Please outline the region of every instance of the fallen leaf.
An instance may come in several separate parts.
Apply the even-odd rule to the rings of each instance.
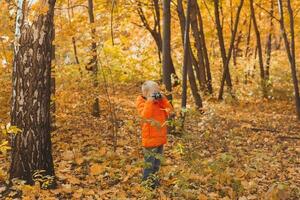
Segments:
[[[202,194],[200,194],[198,198],[198,200],[208,200],[208,197],[206,195]]]
[[[97,163],[93,164],[92,165],[90,168],[90,171],[91,175],[100,175],[103,171],[104,173],[105,167]]]
[[[72,151],[68,150],[69,151],[65,151],[62,156],[64,160],[69,161],[74,159],[74,153]]]

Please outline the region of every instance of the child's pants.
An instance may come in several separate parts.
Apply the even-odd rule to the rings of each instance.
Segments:
[[[146,181],[149,177],[149,176],[153,175],[158,172],[160,167],[162,154],[163,152],[163,145],[160,145],[162,146],[151,148],[144,148],[144,153],[145,165],[143,173],[143,181]]]

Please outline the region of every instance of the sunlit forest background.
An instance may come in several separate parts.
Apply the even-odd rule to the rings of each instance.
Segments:
[[[175,73],[170,74],[172,91],[166,88],[163,65],[164,63],[163,42],[158,39],[164,40],[164,12],[162,0],[57,0],[54,9],[54,54],[52,59],[51,80],[55,81],[51,94],[52,130],[51,135],[53,160],[57,185],[55,189],[47,190],[39,189],[44,181],[37,180],[34,185],[27,185],[20,181],[10,183],[9,172],[11,160],[11,151],[10,142],[11,134],[23,134],[10,128],[12,106],[11,102],[13,88],[12,79],[14,59],[17,8],[17,1],[1,0],[0,6],[0,123],[3,133],[0,137],[0,198],[7,199],[196,199],[204,200],[213,199],[234,199],[243,200],[266,199],[280,200],[287,199],[300,200],[300,126],[295,103],[295,84],[280,24],[281,18],[278,0],[190,0],[191,24],[189,35],[191,73],[188,73],[187,106],[181,107],[183,66],[186,53],[184,49],[184,27],[180,18],[186,20],[186,13],[188,5],[186,0],[173,0],[170,4],[171,12],[170,37],[171,55]],[[168,143],[165,148],[164,161],[160,172],[161,186],[153,191],[143,188],[140,184],[141,168],[143,160],[140,138],[140,123],[135,106],[135,99],[141,92],[141,84],[147,80],[153,80],[160,83],[165,93],[172,96],[176,115],[172,120],[172,125],[176,131],[168,136]],[[290,1],[293,10],[295,55],[294,59],[297,72],[296,76],[299,81],[300,49],[300,1]],[[25,14],[30,24],[34,17],[48,12],[43,1],[30,1],[30,7]],[[290,45],[292,36],[288,6],[289,1],[283,0],[283,13],[285,28]],[[226,62],[230,71],[232,86],[224,79],[224,92],[220,99],[220,89],[223,76]],[[224,62],[220,48],[220,31],[222,31],[226,56],[231,58]],[[190,80],[193,73],[197,95],[192,89]],[[182,111],[185,115],[185,121],[181,121]],[[209,79],[207,63],[211,71]],[[206,49],[202,49],[204,40]]]

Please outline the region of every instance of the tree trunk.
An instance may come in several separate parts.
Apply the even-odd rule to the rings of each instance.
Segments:
[[[250,47],[251,33],[252,21],[250,17],[249,22],[249,24],[247,37],[246,44],[245,57],[247,58],[249,57]]]
[[[269,31],[270,31],[268,35],[266,47],[266,62],[265,67],[266,65],[265,72],[265,76],[266,80],[269,80],[270,78],[270,64],[271,60],[272,46],[272,37],[274,25],[273,22],[273,17],[272,17],[274,13],[274,2],[275,1],[271,0],[270,17],[270,27]]]
[[[18,43],[15,47],[14,57],[13,74],[12,104],[11,113],[11,121],[12,125],[16,126],[22,130],[21,134],[13,135],[11,143],[12,149],[11,155],[10,180],[17,178],[24,180],[29,184],[34,184],[33,174],[41,170],[42,175],[54,176],[54,170],[51,146],[50,122],[51,66],[52,42],[54,38],[54,34],[53,21],[55,0],[49,0],[47,4],[48,10],[46,14],[40,14],[31,24],[24,22],[27,15],[23,15],[22,10],[18,9],[16,28],[16,39]],[[18,2],[19,8],[28,7],[20,0]],[[47,187],[55,186],[53,180]]]
[[[79,64],[79,59],[77,53],[77,49],[75,37],[73,35],[72,40],[73,50],[76,63],[77,64]],[[69,24],[71,27],[71,18],[70,9],[71,5],[70,0],[68,0],[68,7],[67,11]],[[72,15],[73,13],[73,8],[71,8],[72,10]]]
[[[206,41],[204,31],[202,16],[201,11],[196,1],[196,8],[199,24],[199,28],[200,36],[202,43],[201,41],[203,51],[205,67],[206,69],[207,87],[210,94],[214,93],[213,92],[212,81],[211,71],[210,68],[210,64],[207,47],[206,46]]]
[[[218,37],[220,48],[221,55],[223,64],[223,67],[226,74],[226,81],[227,85],[229,88],[230,91],[232,87],[232,85],[231,76],[229,70],[225,69],[227,59],[225,46],[224,42],[223,31],[220,20],[219,4],[219,0],[214,0],[214,4],[215,18],[216,25]]]
[[[261,85],[264,98],[265,97],[267,97],[267,90],[266,85],[265,72],[263,58],[263,53],[262,49],[261,40],[260,34],[256,19],[254,7],[253,2],[253,0],[250,0],[250,6],[251,16],[255,33],[256,34],[256,38],[258,54],[259,62],[260,71]]]
[[[278,0],[278,5],[280,16],[280,25],[282,36],[285,46],[287,54],[291,69],[291,74],[293,82],[295,99],[296,111],[298,119],[300,120],[300,103],[299,88],[297,76],[296,62],[295,45],[294,24],[294,16],[293,11],[290,0],[287,0],[287,4],[289,17],[290,25],[290,41],[289,41],[285,27],[284,18],[284,14],[282,0]]]
[[[199,65],[198,64],[199,72],[199,81],[200,87],[202,90],[206,90],[206,84],[207,82],[206,77],[206,73],[204,61],[204,58],[200,36],[200,32],[199,32],[197,15],[196,10],[196,3],[198,3],[194,0],[192,0],[191,3],[191,17],[190,15],[191,21],[192,33],[195,40],[195,45],[197,52],[198,61]]]
[[[181,31],[182,35],[182,40],[184,47],[184,59],[183,69],[186,67],[188,77],[191,88],[192,94],[197,108],[202,108],[202,100],[198,90],[194,73],[192,63],[193,56],[189,39],[189,35],[186,37],[187,26],[186,28],[187,21],[186,23],[187,18],[185,17],[182,4],[182,0],[178,0],[177,3],[177,10],[180,22]],[[184,90],[184,85],[183,87],[183,93],[187,92],[185,91]],[[195,68],[197,67],[197,63],[195,63]],[[185,49],[187,48],[188,50]]]
[[[243,36],[243,34],[242,29],[241,29],[238,34],[237,38],[234,45],[233,52],[233,63],[235,67],[237,64],[237,57],[239,56],[239,52],[240,52],[239,46],[242,40]],[[243,25],[246,25],[247,20],[245,19],[243,23]]]
[[[56,110],[56,103],[55,98],[56,88],[55,69],[55,45],[52,45],[52,53],[51,60],[52,58],[51,75],[50,87],[51,92],[50,99],[50,123],[51,131],[54,131],[56,128],[56,114],[55,116]]]
[[[75,58],[76,64],[80,64],[78,56],[77,49],[76,41],[75,37],[72,37],[72,42],[74,54]]]
[[[172,62],[171,61],[171,44],[170,46],[171,38],[171,31],[170,27],[171,23],[171,15],[170,4],[170,0],[163,0],[163,31],[162,48],[163,54],[162,58],[163,64],[163,82],[168,93],[167,96],[169,100],[172,100],[172,96],[171,91],[172,93],[171,73],[172,73],[171,66]]]
[[[92,54],[92,58],[89,63],[89,68],[92,70],[93,74],[93,84],[96,89],[98,86],[98,62],[97,49],[97,45],[95,39],[96,30],[94,26],[95,21],[94,18],[93,0],[88,0],[88,5],[89,21],[92,27],[91,30],[92,39],[91,50]],[[93,102],[92,109],[92,115],[95,117],[100,117],[100,112],[99,99],[96,94],[95,96],[94,103]]]
[[[219,91],[219,95],[218,98],[220,101],[223,97],[224,86],[227,75],[230,75],[229,69],[229,65],[231,57],[235,39],[237,31],[238,31],[238,27],[240,16],[241,11],[244,3],[244,0],[240,0],[240,4],[239,4],[235,20],[234,25],[233,31],[231,36],[230,47],[229,45],[228,55],[225,55],[226,60],[225,61],[224,70],[222,75],[221,86]],[[232,90],[232,84],[230,88],[229,86],[229,91],[232,96],[233,97],[234,97],[231,90]],[[223,42],[223,46],[224,46],[224,42]],[[214,1],[219,1],[217,0],[216,0]],[[218,16],[217,14],[216,17]],[[223,41],[223,38],[222,40]]]
[[[159,60],[159,63],[161,63],[162,47],[162,38],[161,34],[160,17],[160,13],[159,0],[153,0],[154,6],[154,25],[152,29],[147,19],[143,10],[141,2],[137,2],[137,11],[141,21],[146,30],[148,30],[151,35],[156,43],[158,56]],[[174,79],[174,87],[178,85],[179,83],[179,79],[176,73],[172,58],[171,56],[171,65],[170,63],[171,77],[175,78]]]
[[[187,9],[185,22],[184,39],[184,56],[182,70],[183,77],[182,78],[182,95],[181,108],[184,109],[186,108],[187,94],[187,68],[188,60],[190,56],[189,51],[189,44],[188,46],[189,41],[189,37],[190,21],[191,0],[188,0],[187,5]]]

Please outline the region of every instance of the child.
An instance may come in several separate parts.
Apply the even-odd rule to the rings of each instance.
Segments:
[[[167,132],[166,121],[170,112],[174,109],[165,96],[160,93],[159,85],[153,81],[146,81],[142,86],[142,95],[137,98],[136,104],[138,112],[142,119],[142,145],[144,148],[144,157],[146,166],[144,168],[142,181],[150,181],[150,186],[153,188],[157,187],[159,183],[155,176],[159,169],[160,165],[160,161],[159,156],[162,156],[163,150],[163,146],[167,141]]]

